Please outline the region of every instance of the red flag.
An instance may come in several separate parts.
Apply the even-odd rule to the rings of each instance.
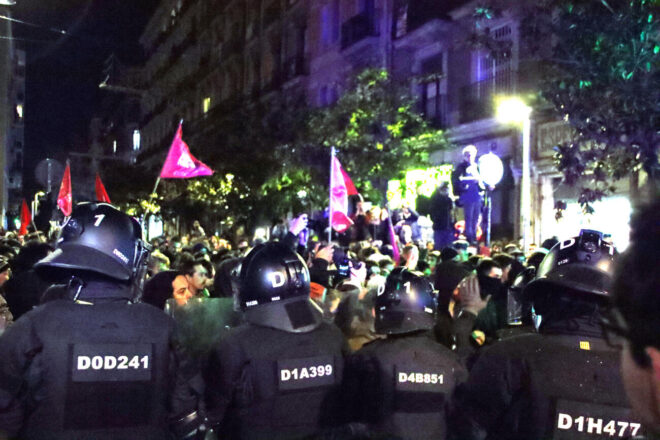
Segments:
[[[20,229],[18,235],[22,236],[27,234],[27,228],[31,221],[31,215],[25,199],[23,199],[22,203],[20,216],[21,224]]]
[[[96,174],[95,183],[95,191],[97,200],[102,202],[111,203],[111,201],[108,195],[100,177],[98,173]]]
[[[330,205],[332,214],[331,223],[332,228],[338,232],[343,232],[354,222],[347,216],[348,208],[348,194],[347,185],[344,176],[345,174],[341,168],[341,164],[333,154],[332,159],[331,178],[332,185],[330,191]]]
[[[192,156],[187,145],[182,139],[182,126],[180,122],[165,162],[160,174],[160,178],[189,178],[212,175],[213,171],[206,165]]]
[[[71,183],[70,166],[68,162],[67,162],[58,196],[57,203],[58,206],[65,216],[70,216],[72,211],[72,196]]]
[[[354,195],[358,195],[359,193],[356,188],[351,179],[341,165],[340,164],[340,168],[346,187],[348,196]]]

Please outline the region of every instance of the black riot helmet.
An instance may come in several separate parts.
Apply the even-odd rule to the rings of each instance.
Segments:
[[[278,242],[269,242],[257,246],[249,252],[241,264],[240,275],[239,300],[241,309],[245,311],[245,319],[252,324],[275,328],[292,333],[304,333],[317,328],[321,322],[321,313],[310,299],[310,278],[308,268],[300,256],[286,245]]]
[[[71,215],[63,226],[57,241],[57,249],[34,266],[39,270],[49,270],[92,273],[125,283],[140,283],[144,277],[150,246],[142,240],[142,228],[138,221],[132,217],[121,212],[111,205],[106,203],[84,202],[75,206]]]
[[[573,295],[587,301],[607,298],[609,295],[613,271],[613,264],[616,251],[612,245],[604,241],[602,232],[590,230],[581,230],[579,236],[557,243],[544,258],[536,272],[536,278],[524,287],[524,294],[532,300],[537,311],[542,314],[537,303],[540,298],[549,298],[555,295]]]
[[[534,279],[536,271],[535,267],[531,266],[526,268],[516,276],[512,284],[507,290],[507,325],[521,325],[532,324],[532,303],[530,299],[523,294],[525,286]]]
[[[432,285],[428,279],[418,272],[411,271],[405,268],[396,268],[389,274],[383,287],[379,289],[374,305],[376,314],[375,329],[377,333],[388,334],[401,334],[419,330],[428,330],[434,326],[437,306],[437,299]]]

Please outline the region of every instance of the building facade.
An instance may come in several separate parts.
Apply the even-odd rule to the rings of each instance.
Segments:
[[[474,143],[480,154],[494,151],[505,163],[504,178],[492,194],[493,237],[519,238],[522,233],[521,205],[522,139],[521,127],[500,123],[495,117],[495,97],[516,95],[523,98],[534,94],[539,73],[523,48],[519,29],[520,19],[513,11],[505,11],[502,16],[484,23],[475,23],[473,14],[477,1],[387,0],[162,0],[139,39],[148,57],[142,73],[141,161],[161,164],[178,123],[182,119],[195,127],[189,136],[198,136],[197,149],[214,148],[204,142],[204,130],[208,122],[229,112],[236,102],[263,102],[273,96],[303,96],[308,105],[321,107],[333,104],[345,89],[348,78],[367,67],[387,68],[397,79],[408,83],[419,104],[419,109],[434,126],[445,129],[457,149],[432,153],[430,165],[459,162],[461,146]],[[531,242],[539,243],[543,239],[562,232],[566,225],[554,221],[554,202],[561,180],[552,165],[552,147],[570,135],[570,127],[554,118],[548,108],[535,108],[531,117]],[[486,27],[501,51],[480,50],[466,43],[471,33]],[[624,213],[618,223],[626,222]]]

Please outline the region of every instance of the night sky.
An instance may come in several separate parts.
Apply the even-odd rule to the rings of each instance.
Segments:
[[[129,64],[139,63],[142,59],[138,38],[159,0],[17,0],[17,4],[11,7],[12,17],[40,26],[36,27],[15,23],[13,27],[14,36],[27,52],[27,72],[25,118],[25,159],[24,168],[25,196],[30,197],[38,188],[34,176],[34,170],[37,163],[48,156],[64,162],[68,151],[88,151],[89,123],[104,93],[97,88],[103,77],[103,63],[113,51],[122,62]],[[49,31],[48,27],[68,31],[68,36]]]

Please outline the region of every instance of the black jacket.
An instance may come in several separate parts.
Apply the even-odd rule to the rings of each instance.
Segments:
[[[145,304],[130,304],[125,299],[125,288],[108,289],[107,285],[96,288],[92,286],[82,290],[80,297],[86,304],[61,299],[48,302],[27,313],[0,337],[0,431],[26,439],[126,439],[133,438],[156,439],[168,438],[168,419],[191,413],[196,409],[197,401],[191,385],[195,371],[185,369],[187,364],[176,348],[173,321],[160,310]]]
[[[465,380],[467,373],[450,350],[431,339],[429,333],[416,333],[379,339],[369,343],[349,358],[346,368],[344,389],[345,405],[349,419],[354,422],[366,423],[375,431],[382,434],[394,434],[404,439],[445,439],[447,432],[446,418],[455,385]]]
[[[344,356],[347,351],[346,342],[338,329],[330,324],[324,323],[308,333],[289,333],[275,329],[246,323],[230,331],[213,352],[204,375],[207,384],[206,399],[210,419],[217,425],[221,438],[240,439],[295,439],[312,435],[337,423],[339,415],[339,388],[343,374]]]
[[[606,344],[597,325],[584,318],[546,326],[544,333],[517,336],[504,340],[484,349],[471,371],[468,381],[457,388],[455,399],[456,410],[453,416],[453,435],[455,439],[540,439],[623,438],[636,433],[639,426],[630,413],[619,370],[619,352]],[[611,438],[609,432],[616,432]]]

